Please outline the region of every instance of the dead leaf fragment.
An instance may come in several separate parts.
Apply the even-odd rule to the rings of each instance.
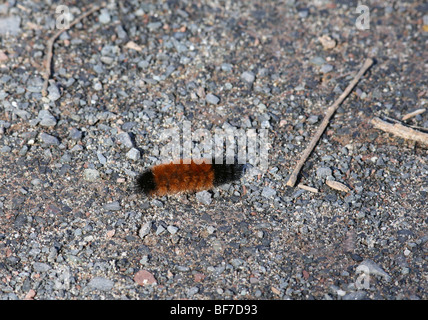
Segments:
[[[335,46],[336,48],[336,40],[332,39],[331,37],[327,35],[324,35],[318,38],[322,45],[325,50],[329,50],[334,48]]]
[[[350,188],[343,184],[339,182],[331,180],[327,180],[326,183],[327,185],[333,189],[340,191],[346,192],[350,192],[351,191]]]
[[[125,45],[126,48],[131,49],[138,51],[142,51],[142,47],[135,43],[136,42],[130,41]]]
[[[280,290],[272,286],[271,289],[274,294],[279,295],[281,294]]]

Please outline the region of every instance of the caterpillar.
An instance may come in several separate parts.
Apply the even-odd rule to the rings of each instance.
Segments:
[[[210,162],[206,159],[192,160],[181,160],[158,165],[151,168],[136,176],[135,187],[136,191],[144,194],[148,196],[161,196],[181,193],[198,192],[204,190],[208,190],[221,185],[240,179],[243,175],[247,165],[234,163],[232,164],[225,163],[217,164],[214,157]]]

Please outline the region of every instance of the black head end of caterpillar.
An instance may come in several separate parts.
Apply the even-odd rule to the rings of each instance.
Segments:
[[[154,176],[151,170],[148,170],[138,175],[135,182],[135,187],[136,191],[148,195],[156,189],[156,185]]]
[[[212,166],[214,173],[214,179],[213,184],[215,187],[224,184],[232,182],[241,178],[245,172],[246,168],[246,164],[239,164],[235,163],[229,164],[228,163],[216,164],[213,158]]]

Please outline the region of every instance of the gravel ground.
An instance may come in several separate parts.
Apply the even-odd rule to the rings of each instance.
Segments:
[[[406,113],[427,106],[426,46],[428,31],[428,4],[423,1],[366,1],[370,9],[370,30],[357,29],[357,1],[215,1],[108,1],[108,5],[63,33],[55,43],[52,76],[46,97],[42,96],[43,68],[48,39],[56,30],[56,4],[49,0],[8,0],[0,5],[0,295],[2,299],[375,299],[427,299],[427,171],[427,148],[376,130],[368,123],[375,115],[399,119]],[[203,193],[147,199],[132,192],[133,176],[159,161],[162,131],[189,121],[193,129],[269,129],[269,170],[258,175],[249,174],[236,183]],[[302,171],[301,183],[319,189],[318,193],[284,186],[290,173],[320,123],[325,110],[341,93],[369,55],[377,62],[341,106]],[[74,19],[92,5],[93,1],[64,1]],[[406,121],[411,125],[428,128],[428,111]],[[324,183],[331,179],[349,186],[350,192],[334,190]]]

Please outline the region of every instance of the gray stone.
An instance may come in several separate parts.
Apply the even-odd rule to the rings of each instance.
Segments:
[[[114,282],[110,280],[103,277],[94,277],[88,284],[88,285],[90,288],[99,290],[104,291],[108,291],[112,289],[114,285]]]
[[[93,88],[95,91],[99,91],[103,89],[101,88],[103,88],[101,83],[99,82],[95,82],[94,86],[93,84]]]
[[[232,266],[236,268],[242,265],[245,262],[241,259],[239,258],[235,258],[231,260],[231,262]]]
[[[107,24],[110,23],[111,19],[110,13],[109,13],[108,9],[104,9],[106,8],[100,10],[99,21],[99,22],[103,24]]]
[[[70,163],[71,161],[71,155],[67,152],[60,158],[60,162],[63,163]]]
[[[309,61],[313,64],[319,66],[323,65],[325,62],[325,60],[321,57],[318,56],[313,58]]]
[[[56,125],[57,121],[55,117],[47,110],[40,110],[38,114],[38,119],[40,120],[39,124],[42,126],[47,127],[52,127]]]
[[[140,152],[139,150],[135,148],[131,148],[126,154],[126,157],[131,160],[136,161],[140,159],[141,155],[140,156]]]
[[[43,132],[43,133],[40,134],[39,137],[44,144],[49,145],[58,145],[60,144],[59,139],[51,135],[47,134]]]
[[[79,130],[75,128],[72,128],[70,131],[69,137],[73,140],[80,140],[82,137],[82,132]]]
[[[48,96],[49,100],[54,101],[58,100],[61,96],[60,92],[58,88],[55,84],[51,84],[47,89],[48,93]]]
[[[21,18],[18,16],[9,16],[11,17],[1,18],[0,21],[0,35],[4,35],[8,34],[15,35],[19,34],[21,30],[20,28]]]
[[[316,172],[318,178],[324,178],[332,176],[332,170],[328,167],[320,167],[322,168],[318,168]]]
[[[192,296],[197,293],[199,292],[199,288],[195,286],[191,288],[187,291],[187,295],[189,296]]]
[[[117,138],[121,145],[127,148],[131,148],[133,147],[133,143],[131,138],[129,134],[126,132],[124,132],[117,135]]]
[[[103,62],[105,64],[109,65],[113,64],[114,60],[112,57],[107,56],[103,56],[100,58],[101,62]]]
[[[22,119],[26,120],[30,118],[30,113],[25,110],[17,109],[16,109],[12,112],[17,115]]]
[[[367,294],[365,291],[361,290],[358,291],[349,293],[348,293],[342,297],[342,300],[364,300],[367,298]]]
[[[108,203],[103,206],[104,209],[110,211],[117,211],[121,209],[121,207],[118,201],[113,201],[115,202]]]
[[[139,61],[137,65],[139,68],[144,69],[148,67],[149,66],[149,62],[146,60],[142,60],[140,61]]]
[[[270,198],[276,196],[276,190],[273,189],[267,186],[263,188],[261,195],[266,198]]]
[[[147,24],[147,28],[151,31],[158,29],[161,27],[162,27],[162,23],[160,22],[152,22]]]
[[[40,262],[34,262],[33,267],[34,271],[39,272],[45,272],[51,269],[51,265],[50,267],[48,264]]]
[[[122,26],[123,25],[118,25],[116,28],[116,32],[119,38],[122,39],[126,39],[127,35],[127,33]]]
[[[83,175],[85,180],[90,181],[95,181],[99,178],[100,174],[97,169],[85,169]]]
[[[2,148],[1,146],[0,153],[4,154],[9,153],[10,153],[12,149],[10,148],[12,147],[7,146],[3,146]]]
[[[223,63],[221,66],[221,69],[226,72],[228,72],[232,71],[233,66],[231,64],[227,63]]]
[[[255,76],[253,72],[249,71],[246,71],[241,74],[241,79],[245,82],[249,84],[252,84],[255,80]]]
[[[220,99],[216,96],[210,93],[208,94],[207,94],[205,99],[207,100],[205,101],[211,104],[214,104],[215,105],[219,103]]]
[[[319,121],[319,117],[316,115],[311,115],[307,120],[308,123],[313,124],[317,123]]]
[[[179,228],[175,226],[171,225],[167,227],[167,231],[172,234],[175,234],[178,230]]]
[[[99,161],[102,165],[105,165],[107,161],[106,157],[100,152],[97,152],[97,157]]]
[[[152,222],[150,221],[141,226],[141,227],[138,233],[139,237],[142,239],[147,235],[149,234],[152,227]]]
[[[309,14],[309,9],[305,8],[305,9],[298,10],[300,11],[298,13],[300,18],[306,18]]]
[[[159,235],[165,231],[166,230],[161,224],[159,225],[158,226],[155,233],[157,235]]]
[[[320,70],[321,73],[327,73],[333,70],[333,66],[329,64],[323,64]]]
[[[200,202],[206,205],[209,205],[211,203],[212,199],[211,193],[209,193],[209,192],[205,190],[197,193],[196,194],[196,199]]]

